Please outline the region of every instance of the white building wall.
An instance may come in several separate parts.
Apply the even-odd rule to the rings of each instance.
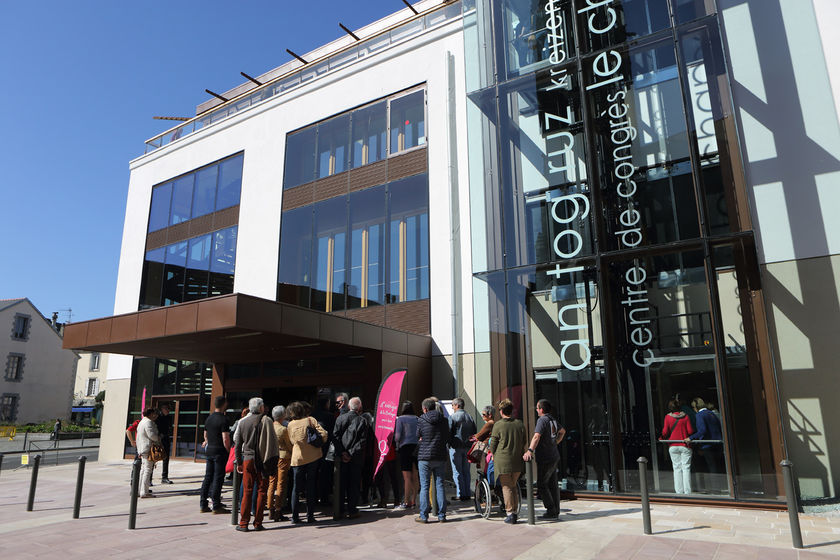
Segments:
[[[469,225],[466,130],[466,100],[464,95],[463,42],[460,18],[320,78],[308,84],[132,161],[114,312],[118,314],[137,311],[152,187],[173,177],[243,150],[244,157],[234,292],[275,300],[282,198],[283,163],[286,133],[330,116],[421,83],[427,83],[427,113],[430,220],[430,295],[432,303],[431,331],[437,354],[452,353],[452,254],[450,242],[450,164],[456,165],[460,200],[460,238],[463,266],[460,272],[462,329],[459,353],[472,352]],[[450,85],[455,88],[457,161],[451,161],[448,150],[448,122],[447,98]],[[131,358],[114,356],[109,368],[108,379],[131,379]],[[452,79],[448,70],[446,55],[450,53],[455,66]]]

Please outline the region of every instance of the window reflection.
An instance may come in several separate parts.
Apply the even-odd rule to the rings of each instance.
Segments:
[[[239,154],[184,175],[172,181],[153,188],[149,220],[148,233],[239,204],[240,199],[243,154]]]
[[[148,251],[145,256],[140,291],[140,309],[144,309],[196,300],[211,296],[233,293],[233,284],[235,260],[237,226],[167,246]]]
[[[607,5],[597,6],[584,10],[578,9],[577,24],[580,30],[586,31],[582,35],[585,52],[590,52],[642,37],[670,27],[670,18],[667,0],[614,0]]]
[[[384,281],[384,254],[386,214],[386,194],[384,185],[353,193],[349,197],[351,226],[350,241],[350,272],[348,290],[348,308],[367,307],[373,305],[383,304],[385,288]]]
[[[318,126],[318,179],[346,171],[348,163],[349,151],[350,115],[344,115],[325,122]]]
[[[313,208],[309,206],[284,212],[282,216],[281,227],[281,239],[279,259],[277,300],[305,307],[309,307],[311,270],[312,234]]]
[[[286,144],[286,150],[284,162],[284,188],[288,189],[315,180],[316,150],[316,138],[317,128],[313,126],[301,131],[287,135]]]
[[[169,226],[169,213],[172,191],[172,182],[153,188],[148,231],[152,232]]]
[[[418,91],[390,101],[390,153],[395,153],[425,144],[426,140],[425,133],[425,91]]]
[[[352,139],[353,147],[351,163],[351,169],[384,159],[386,154],[386,103],[382,102],[352,112],[352,126],[353,130]]]
[[[222,162],[220,166],[220,171],[218,191],[215,207],[217,211],[232,206],[239,205],[244,155],[240,154]]]
[[[427,179],[425,175],[419,175],[389,184],[389,237],[390,253],[388,302],[412,301],[429,297],[428,198]]]
[[[281,222],[280,258],[278,274],[278,300],[328,312],[429,298],[429,248],[428,181],[426,173],[398,181],[326,200],[313,205],[284,212]]]

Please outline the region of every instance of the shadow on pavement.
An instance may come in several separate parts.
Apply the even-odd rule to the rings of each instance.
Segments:
[[[65,507],[43,508],[35,508],[34,511],[42,512],[43,511],[51,511],[60,510],[73,509],[73,506],[63,506]],[[88,508],[95,507],[95,505],[80,505],[80,508]]]
[[[109,514],[92,516],[88,516],[80,517],[82,519],[87,519],[106,518],[113,517],[126,516],[131,515],[128,513],[120,513],[116,514]],[[144,515],[146,512],[137,512],[136,515]]]
[[[571,513],[560,517],[561,520],[566,521],[585,520],[620,515],[624,515],[642,512],[641,508],[629,508],[625,509],[615,509],[576,514]]]
[[[840,544],[840,540],[835,540],[837,541],[832,541],[820,543],[804,545],[803,548],[807,549],[825,546]]]
[[[699,525],[701,526],[690,527],[686,528],[674,529],[662,531],[657,531],[652,534],[654,535],[662,535],[672,533],[682,532],[687,531],[701,529],[707,529],[712,527],[705,525]]]
[[[186,527],[207,525],[209,523],[203,522],[198,523],[176,524],[170,525],[166,525],[143,527],[137,527],[136,530],[151,529],[162,529],[171,528]]]

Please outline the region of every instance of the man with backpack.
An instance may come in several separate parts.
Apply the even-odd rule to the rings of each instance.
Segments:
[[[471,500],[470,481],[470,471],[467,452],[471,444],[470,438],[476,434],[477,430],[474,420],[464,409],[464,400],[458,397],[452,400],[453,413],[448,419],[450,437],[449,446],[449,453],[454,481],[456,486],[457,495],[454,499],[462,501],[467,501]]]
[[[565,435],[566,431],[551,414],[552,406],[548,400],[540,398],[536,407],[538,418],[533,436],[528,449],[522,457],[526,462],[535,457],[536,461],[538,490],[547,511],[539,517],[546,519],[552,519],[556,520],[559,516],[559,491],[557,475],[557,468],[560,457],[557,446],[562,440]]]

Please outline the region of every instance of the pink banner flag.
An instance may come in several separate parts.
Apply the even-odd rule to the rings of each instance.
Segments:
[[[393,443],[393,435],[400,399],[402,384],[407,370],[394,370],[386,376],[381,385],[378,393],[375,423],[375,436],[380,456],[374,472],[374,477],[391,451]]]
[[[141,415],[142,417],[142,413],[145,409],[146,393],[146,387],[143,388],[141,403]]]

